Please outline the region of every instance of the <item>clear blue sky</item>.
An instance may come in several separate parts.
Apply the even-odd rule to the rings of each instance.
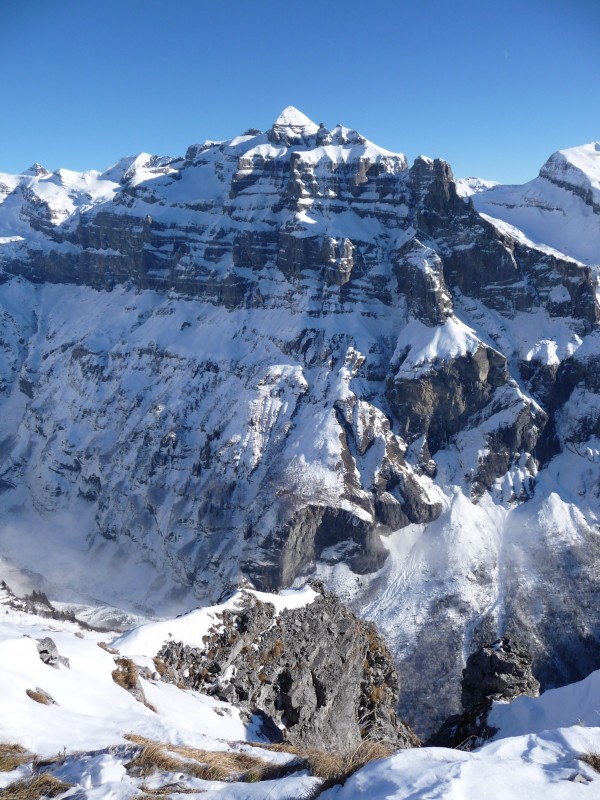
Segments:
[[[448,160],[457,176],[476,175],[509,183],[531,179],[554,150],[600,139],[600,0],[323,0],[228,0],[0,0],[0,171],[19,172],[37,160],[52,170],[62,166],[77,170],[106,167],[120,157],[142,151],[178,155],[192,142],[229,138],[252,126],[266,129],[285,105],[294,104],[315,121],[331,126],[339,122],[355,128],[380,145],[413,158],[421,153]]]

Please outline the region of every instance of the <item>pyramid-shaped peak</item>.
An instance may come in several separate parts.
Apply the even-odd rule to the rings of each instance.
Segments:
[[[296,131],[306,133],[313,133],[318,130],[318,126],[304,114],[299,110],[293,106],[289,105],[283,110],[273,124],[273,128],[290,128]]]
[[[28,168],[23,174],[27,175],[38,176],[43,176],[50,175],[50,171],[38,163],[36,162]]]

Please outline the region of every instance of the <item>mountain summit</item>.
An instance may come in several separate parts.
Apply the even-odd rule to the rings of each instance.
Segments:
[[[600,265],[600,141],[559,151],[553,154],[542,167],[537,178],[521,186],[494,186],[474,196],[474,204],[479,211],[517,228],[530,241],[539,245],[548,246],[570,257],[591,265]]]
[[[297,133],[305,135],[310,135],[317,132],[318,126],[304,114],[295,107],[290,105],[285,108],[277,118],[273,124],[272,128],[290,129]]]

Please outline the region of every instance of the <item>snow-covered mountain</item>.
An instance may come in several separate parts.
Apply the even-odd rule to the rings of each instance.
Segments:
[[[517,233],[503,225],[503,229],[518,236],[520,231],[530,241],[537,245],[548,246],[583,263],[600,266],[600,141],[559,151],[553,154],[542,167],[538,177],[521,186],[496,185],[485,188],[473,185],[473,202],[478,211],[516,228]]]
[[[341,125],[328,130],[288,107],[266,133],[252,130],[229,141],[191,146],[182,159],[143,155],[123,160],[102,173],[48,172],[37,165],[20,176],[0,175],[0,390],[1,394],[0,551],[6,564],[34,573],[55,599],[110,603],[149,613],[176,612],[210,600],[245,577],[262,590],[292,584],[315,572],[384,631],[401,673],[402,715],[425,733],[458,707],[460,671],[466,656],[484,642],[505,633],[527,643],[543,688],[581,678],[600,665],[598,602],[600,483],[600,311],[593,245],[599,230],[591,156],[574,160],[583,178],[554,157],[554,179],[537,178],[561,196],[564,215],[586,232],[591,257],[569,250],[567,238],[550,242],[491,213],[490,198],[508,196],[506,186],[459,193],[448,164],[420,156],[413,165]],[[591,195],[571,191],[589,179]]]

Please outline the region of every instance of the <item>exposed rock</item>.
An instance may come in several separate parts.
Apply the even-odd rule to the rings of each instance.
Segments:
[[[288,609],[274,617],[274,607],[248,594],[245,606],[237,612],[225,612],[221,622],[206,639],[203,650],[174,642],[165,643],[155,663],[162,678],[188,688],[211,692],[228,701],[241,704],[251,712],[260,711],[272,730],[282,729],[287,740],[295,744],[341,750],[354,748],[366,737],[388,742],[398,747],[416,746],[418,739],[396,716],[398,677],[390,655],[373,625],[360,620],[339,602],[335,596],[319,587],[321,594],[311,603],[299,609]]]
[[[49,637],[46,637],[37,641],[37,648],[40,658],[43,663],[58,669],[62,665],[70,669],[69,659],[59,654],[55,643],[53,639]]]
[[[539,696],[539,683],[532,673],[532,658],[524,648],[510,639],[503,637],[492,644],[485,646],[470,656],[463,672],[462,695],[463,708],[468,709],[485,700],[510,700],[522,695],[534,697]]]
[[[511,700],[523,695],[534,697],[538,696],[540,685],[532,672],[532,659],[525,649],[508,638],[503,637],[492,644],[485,646],[470,656],[463,671],[462,690],[463,713],[449,717],[440,730],[429,740],[428,744],[470,750],[480,745],[496,733],[496,729],[488,726],[487,719],[494,700]]]

